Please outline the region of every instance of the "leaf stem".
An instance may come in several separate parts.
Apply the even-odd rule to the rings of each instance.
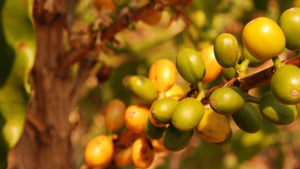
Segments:
[[[249,59],[244,59],[241,64],[236,64],[235,68],[237,73],[238,73],[239,78],[240,77],[244,77],[246,76],[246,72],[249,64],[250,63]]]
[[[282,66],[282,62],[280,60],[278,56],[276,56],[272,58],[272,60],[274,64],[276,70]]]
[[[202,82],[199,82],[197,86],[198,86],[199,93],[198,94],[196,98],[196,100],[200,101],[201,102],[203,98],[204,98],[206,93],[204,88]]]

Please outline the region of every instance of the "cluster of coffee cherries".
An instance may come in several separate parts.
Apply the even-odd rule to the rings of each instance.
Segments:
[[[128,145],[117,151],[112,138],[105,135],[98,136],[89,142],[85,151],[85,161],[90,167],[104,166],[112,163],[119,167],[132,163],[139,168],[148,168],[153,162],[156,151],[178,151],[184,149],[188,144],[195,131],[206,141],[217,144],[221,144],[228,141],[232,133],[230,127],[229,118],[233,120],[240,129],[251,134],[260,130],[263,118],[277,125],[284,125],[293,122],[297,116],[297,109],[296,104],[300,102],[300,70],[296,65],[282,64],[277,56],[286,49],[296,51],[300,50],[300,8],[290,8],[282,13],[278,23],[266,17],[259,17],[252,20],[245,25],[242,34],[243,49],[241,51],[236,37],[229,33],[221,33],[215,40],[214,44],[203,49],[199,52],[193,49],[187,48],[181,49],[176,58],[176,64],[167,59],[159,59],[149,68],[148,77],[133,75],[128,80],[127,87],[133,98],[141,103],[126,107],[122,100],[114,99],[107,104],[104,111],[105,125],[108,130],[117,131],[125,124],[127,130],[135,134],[136,138],[132,139]],[[257,97],[249,95],[247,91],[243,91],[237,86],[223,86],[209,92],[203,87],[203,83],[209,83],[218,77],[222,70],[226,78],[239,77],[244,77],[248,67],[256,67],[270,59],[273,59],[275,71],[270,80],[270,90]],[[192,92],[185,93],[181,86],[175,83],[178,72],[184,80],[190,84]]]

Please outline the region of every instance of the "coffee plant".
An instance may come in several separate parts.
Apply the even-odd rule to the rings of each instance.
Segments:
[[[0,59],[0,168],[44,168],[48,167],[89,169],[94,168],[197,168],[200,162],[209,161],[201,168],[242,168],[244,162],[271,145],[275,147],[278,158],[289,158],[279,144],[298,141],[300,136],[291,134],[289,126],[294,125],[299,131],[298,108],[300,101],[300,1],[268,0],[264,1],[254,0],[213,0],[208,2],[203,0],[72,0],[62,1],[50,0],[43,2],[39,0],[6,0],[1,2],[0,35],[1,39],[0,50],[3,54]],[[286,161],[272,159],[272,168],[280,168],[288,166]],[[300,167],[300,161],[298,160],[291,168]]]
[[[178,52],[175,62],[164,59],[158,59],[150,68],[148,76],[132,75],[128,80],[126,86],[133,98],[143,105],[131,105],[124,110],[120,110],[120,114],[125,113],[124,119],[126,128],[136,134],[131,147],[132,151],[131,158],[127,158],[126,165],[132,162],[138,168],[149,168],[154,160],[155,149],[152,140],[160,140],[160,146],[165,147],[163,151],[178,151],[187,147],[194,131],[207,141],[216,144],[221,144],[233,137],[229,122],[231,118],[242,131],[253,133],[260,131],[263,118],[276,125],[284,125],[292,123],[297,117],[298,111],[296,106],[300,101],[300,70],[296,65],[286,64],[279,60],[278,56],[286,48],[296,52],[300,47],[293,35],[300,33],[300,27],[294,26],[299,23],[294,18],[300,18],[300,8],[293,7],[281,13],[279,24],[267,17],[257,17],[247,23],[242,31],[242,40],[239,44],[235,36],[230,33],[222,33],[215,38],[213,45],[203,48],[204,52],[189,48],[183,48]],[[274,65],[270,83],[270,89],[265,91],[260,97],[249,95],[249,89],[243,90],[239,85],[239,80],[245,77],[250,64],[252,68],[262,64],[271,58]],[[233,68],[234,74],[229,81],[236,77],[235,83],[225,83],[212,91],[204,87],[204,83],[215,80],[221,73],[222,68]],[[172,89],[176,82],[177,71],[182,78],[190,85],[190,92],[184,93],[174,90],[173,95],[166,96],[167,92]],[[108,161],[116,162],[111,157]],[[291,29],[289,26],[281,27],[285,25],[293,25]],[[176,98],[171,97],[177,95],[181,96]],[[97,158],[102,159],[101,153]],[[107,152],[103,149],[103,156]],[[255,77],[249,74],[248,78]],[[107,118],[108,112],[103,116]],[[115,117],[117,122],[120,117]]]

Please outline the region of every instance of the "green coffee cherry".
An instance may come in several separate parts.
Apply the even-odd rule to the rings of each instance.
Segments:
[[[236,39],[232,34],[227,33],[223,33],[219,35],[218,36],[215,41],[214,46],[214,50],[215,56],[218,62],[221,66],[226,68],[234,66],[238,58],[239,54],[239,50],[238,43]]]
[[[246,132],[251,133],[257,132],[261,127],[262,121],[262,116],[256,107],[254,106],[250,103],[245,103],[243,107],[233,114],[232,115],[233,119],[239,128]]]
[[[197,100],[193,98],[185,98],[178,103],[174,109],[172,116],[171,121],[174,126],[175,127],[180,130],[184,130],[186,131],[191,130],[196,127],[202,118],[204,113],[204,108],[202,104]]]
[[[271,89],[276,98],[283,103],[288,104],[296,104],[300,102],[300,70],[297,66],[293,65],[284,65],[277,69],[273,76],[272,75],[271,84]]]
[[[186,147],[189,143],[190,140],[193,135],[193,130],[188,131],[184,131],[176,129],[174,126],[170,125],[170,127],[169,125],[163,135],[163,144],[168,150],[173,151],[177,151],[181,150]]]
[[[141,102],[145,104],[149,104],[153,102],[157,97],[157,92],[153,83],[147,78],[142,76],[136,75],[137,76],[133,76],[129,79],[127,87],[130,92],[134,98]]]
[[[245,101],[244,96],[245,98],[243,91],[237,87],[233,86],[228,86],[230,87],[224,87],[216,89],[210,96],[209,98],[209,102],[212,109],[216,112],[221,114],[228,115],[232,114],[240,109],[244,105]]]
[[[181,50],[180,50],[176,59],[176,66],[178,71],[183,78],[190,83],[196,84],[201,81],[204,77],[205,73],[205,66],[201,56],[198,52],[192,49],[186,48]]]
[[[161,123],[166,124],[171,122],[171,119],[175,106],[180,102],[176,100],[171,98],[164,98],[162,99],[157,100],[152,104],[151,108],[150,112],[151,112],[153,118],[157,121]]]
[[[161,138],[165,129],[165,127],[157,127],[150,122],[152,121],[148,118],[145,129],[145,131],[147,135],[148,136],[152,139],[157,139]]]
[[[279,19],[279,24],[286,38],[286,47],[291,50],[300,50],[300,42],[299,40],[300,36],[299,31],[300,33],[300,8],[296,7],[294,7],[284,11],[281,15]]]
[[[286,105],[282,103],[276,99],[272,92],[268,91],[270,92],[265,93],[263,97],[261,99],[259,103],[260,109],[260,111],[264,118],[271,122],[275,124],[281,125],[288,124],[292,122],[296,119],[297,115],[297,110],[296,105]]]

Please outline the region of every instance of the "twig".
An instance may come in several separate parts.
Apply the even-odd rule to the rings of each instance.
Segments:
[[[87,54],[87,58],[86,58],[83,60],[81,60],[80,65],[79,71],[77,75],[73,80],[71,83],[70,88],[69,98],[70,98],[72,104],[76,104],[75,103],[78,98],[81,91],[81,89],[84,85],[96,62],[96,60],[98,57],[98,50],[94,49],[94,50],[88,52]]]
[[[264,69],[258,72],[251,75],[246,76],[241,78],[238,78],[236,77],[225,83],[217,86],[211,87],[213,88],[208,89],[208,93],[204,100],[203,99],[203,103],[208,103],[208,98],[211,93],[215,90],[224,86],[236,86],[240,88],[240,89],[244,91],[248,91],[249,90],[267,83],[270,82],[271,78],[274,73],[274,66],[271,66],[271,67]],[[283,60],[283,65],[290,64],[296,65],[296,66],[300,67],[300,58],[298,57],[293,57],[295,58],[288,59],[284,61]]]
[[[68,68],[73,64],[86,57],[87,53],[91,50],[90,49],[89,47],[81,47],[79,48],[74,48],[69,51],[65,53],[64,61],[58,62],[61,64],[59,70],[62,71],[66,70]]]

